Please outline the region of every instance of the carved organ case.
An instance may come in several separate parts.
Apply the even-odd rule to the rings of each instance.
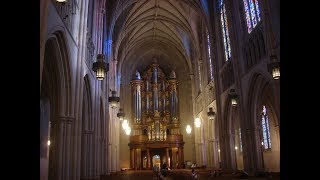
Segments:
[[[183,162],[183,146],[184,144],[182,134],[180,134],[179,104],[177,87],[178,83],[175,72],[173,71],[168,75],[166,75],[156,62],[147,67],[145,71],[141,73],[137,71],[131,81],[132,103],[132,120],[132,133],[130,137],[130,142],[129,144],[133,160],[132,161],[132,167],[137,167],[139,164],[137,159],[141,158],[134,155],[137,150],[142,153],[145,149],[149,161],[150,151],[157,149],[161,151],[167,151],[167,155],[165,157],[169,158],[170,153],[181,154],[175,158],[174,156],[172,162]],[[148,168],[150,168],[150,163],[148,163]]]
[[[134,128],[133,135],[147,135],[149,141],[165,141],[168,133],[172,135],[176,134],[180,134],[179,126],[180,126],[179,120],[178,101],[178,94],[177,90],[178,82],[174,71],[171,72],[169,76],[166,76],[164,72],[161,69],[158,64],[151,64],[145,71],[142,75],[136,70],[135,76],[131,82],[132,88],[132,108],[133,125],[139,125],[138,128]]]

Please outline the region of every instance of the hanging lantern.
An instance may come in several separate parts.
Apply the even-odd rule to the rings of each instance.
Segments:
[[[237,106],[238,102],[238,97],[234,89],[231,89],[229,93],[231,100],[231,105],[233,106]]]
[[[115,108],[119,106],[118,105],[120,100],[120,98],[116,96],[116,91],[112,91],[112,94],[110,98],[109,96],[109,103],[111,107],[111,108]]]
[[[208,117],[211,121],[212,120],[215,118],[215,112],[214,112],[212,107],[210,107],[209,110],[209,112],[207,112]]]
[[[187,134],[190,134],[192,130],[190,125],[187,125],[186,130]]]
[[[277,58],[277,56],[273,55],[271,57],[270,55],[269,71],[271,71],[272,76],[275,80],[280,79],[280,63]]]
[[[99,80],[103,80],[105,76],[105,73],[109,70],[108,63],[107,65],[104,61],[104,55],[102,54],[98,54],[97,57],[97,62],[93,63],[93,65],[92,69],[95,73],[96,71],[96,78]]]
[[[120,120],[121,121],[124,119],[125,113],[124,113],[122,108],[120,108],[118,114],[117,112],[117,116]]]

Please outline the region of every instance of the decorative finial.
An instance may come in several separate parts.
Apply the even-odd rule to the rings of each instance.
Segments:
[[[136,70],[135,77],[135,79],[140,80],[141,78],[140,74],[138,70]]]
[[[170,79],[176,79],[176,74],[174,70],[172,70],[170,75]]]

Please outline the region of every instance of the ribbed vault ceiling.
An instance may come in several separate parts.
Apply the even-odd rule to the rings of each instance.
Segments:
[[[173,69],[183,69],[184,74],[186,72],[192,73],[191,61],[199,57],[199,44],[198,35],[202,15],[201,10],[196,2],[192,0],[118,0],[113,2],[113,9],[110,32],[109,36],[111,36],[113,41],[113,52],[118,62],[120,68],[130,68],[133,72],[136,69],[142,70],[152,62],[152,57],[156,57],[160,65]]]

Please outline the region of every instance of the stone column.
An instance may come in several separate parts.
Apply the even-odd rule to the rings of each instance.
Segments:
[[[182,164],[183,164],[182,158],[181,147],[179,147],[178,150],[178,159],[179,163],[178,167],[181,168],[182,168]]]
[[[169,148],[166,148],[166,157],[167,155],[166,162],[167,160],[166,164],[169,166],[167,167],[170,167],[169,162],[169,157],[170,159],[169,152]]]
[[[71,169],[71,140],[70,142],[71,134],[71,125],[74,120],[74,117],[66,116],[59,116],[54,120],[52,124],[53,126],[54,136],[51,143],[52,143],[51,147],[54,148],[52,152],[55,152],[56,157],[51,157],[55,159],[53,163],[55,168],[56,168],[56,172],[54,173],[49,171],[49,172],[54,179],[62,180],[66,180],[70,178],[70,174],[69,169]]]
[[[172,166],[172,168],[177,168],[176,165],[177,161],[176,154],[177,153],[176,148],[171,148],[172,152],[171,162]]]
[[[134,169],[137,170],[137,149],[134,149]]]
[[[137,164],[136,162],[137,166],[137,167],[140,171],[142,167],[141,164],[141,149],[139,148],[135,150],[138,152],[136,153],[137,157]]]
[[[149,149],[147,149],[147,168],[150,169],[151,168],[150,155]]]
[[[181,164],[185,163],[184,162],[184,151],[183,147],[180,147],[181,156],[180,161],[181,159]]]

